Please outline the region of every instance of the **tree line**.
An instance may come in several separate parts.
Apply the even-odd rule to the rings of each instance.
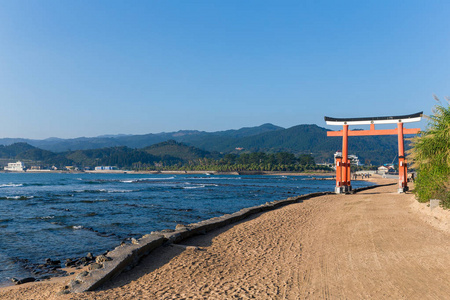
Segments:
[[[150,147],[139,149],[133,149],[125,146],[63,152],[57,153],[37,148],[25,143],[18,143],[7,146],[0,146],[0,158],[8,160],[19,160],[26,161],[28,168],[35,165],[44,168],[56,167],[63,170],[67,166],[77,167],[81,170],[86,169],[92,169],[97,166],[114,166],[120,169],[125,169],[141,171],[150,170],[205,170],[229,172],[236,171],[294,171],[299,172],[311,170],[331,170],[327,167],[316,165],[313,156],[309,154],[303,154],[297,155],[287,152],[271,153],[257,152],[234,154],[227,154],[211,153],[197,148],[173,141],[167,141]]]

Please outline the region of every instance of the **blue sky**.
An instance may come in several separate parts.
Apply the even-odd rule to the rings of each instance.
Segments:
[[[95,136],[106,134],[140,134],[187,129],[214,131],[272,123],[286,128],[300,124],[315,124],[325,127],[323,116],[354,117],[407,114],[422,111],[429,115],[434,104],[433,93],[442,99],[450,94],[450,27],[448,23],[450,1],[159,1],[43,1],[0,0],[0,137],[20,137],[31,138]]]

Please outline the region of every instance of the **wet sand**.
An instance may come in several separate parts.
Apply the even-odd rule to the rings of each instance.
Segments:
[[[162,247],[153,252],[131,271],[122,274],[97,291],[80,294],[57,295],[67,282],[67,278],[0,289],[0,299],[305,299],[447,299],[450,291],[450,213],[439,208],[430,213],[425,204],[417,204],[412,194],[396,194],[397,186],[384,186],[351,195],[327,195],[254,216],[244,221],[183,242],[183,246],[196,246],[198,249],[170,246]],[[385,178],[381,183],[393,181]]]

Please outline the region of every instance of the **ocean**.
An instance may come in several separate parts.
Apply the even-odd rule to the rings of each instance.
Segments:
[[[331,180],[314,180],[312,176],[214,175],[92,174],[72,174],[0,173],[0,286],[11,284],[10,278],[14,277],[21,278],[35,276],[26,265],[35,264],[43,264],[47,258],[64,261],[68,258],[79,258],[90,252],[97,255],[114,248],[122,242],[134,237],[138,238],[153,231],[168,229],[174,229],[177,224],[188,224],[234,212],[246,207],[256,206],[267,202],[319,191],[333,191],[335,182]],[[354,188],[371,185],[367,182],[356,181],[352,182]]]

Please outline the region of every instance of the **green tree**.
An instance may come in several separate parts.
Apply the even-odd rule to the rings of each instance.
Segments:
[[[418,136],[412,139],[413,148],[409,151],[413,162],[412,167],[417,170],[417,178],[414,191],[419,201],[426,202],[434,198],[441,199],[445,207],[450,208],[450,105],[444,106],[436,96],[435,98],[438,103],[433,110],[433,115],[430,116],[428,125],[425,131],[420,132]],[[450,103],[450,99],[446,98],[447,102]]]

